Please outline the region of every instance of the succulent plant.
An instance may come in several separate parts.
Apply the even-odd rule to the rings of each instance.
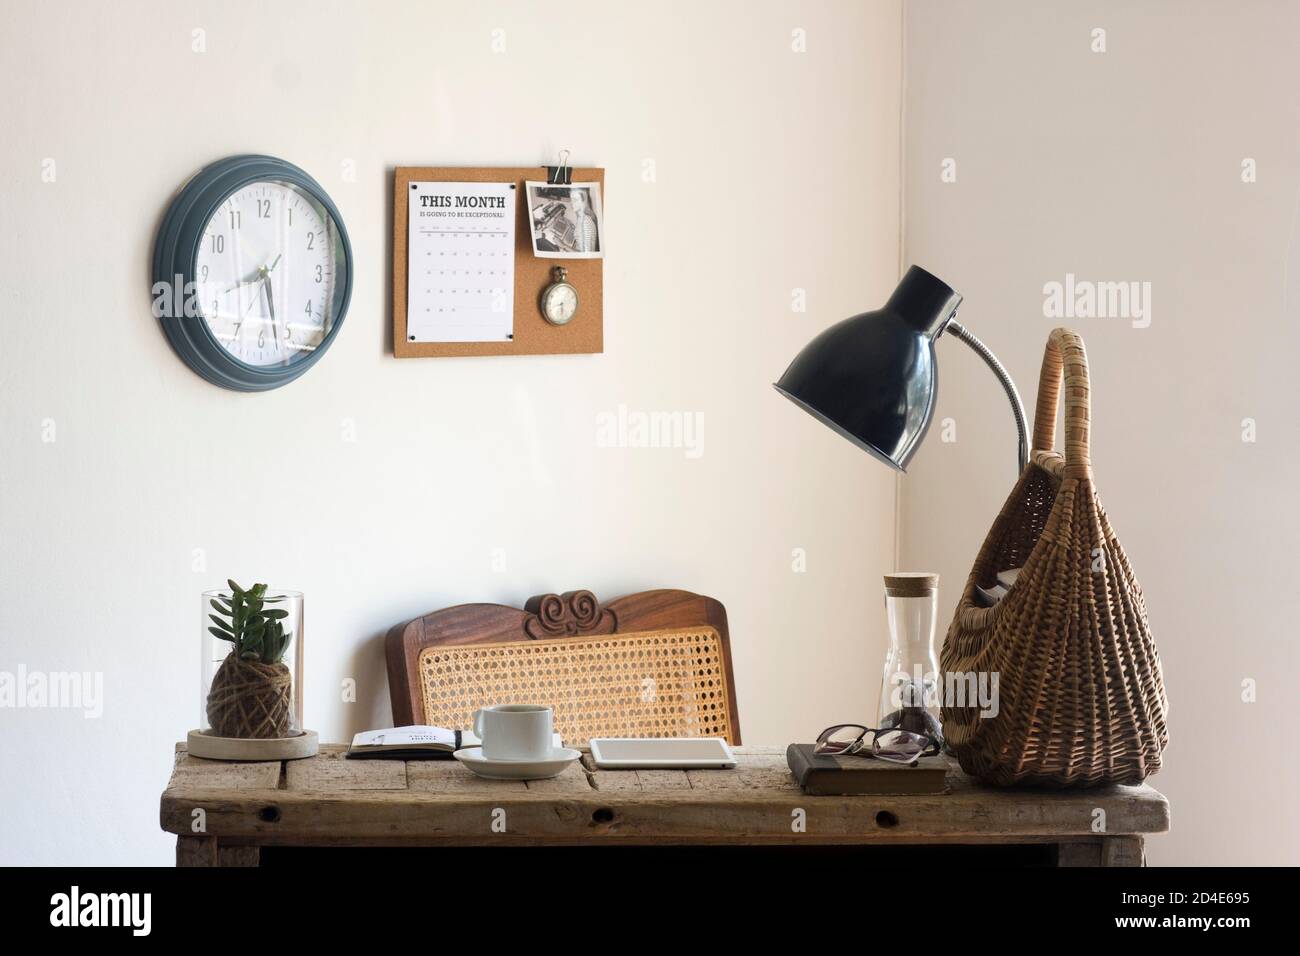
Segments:
[[[221,599],[211,600],[210,604],[217,613],[208,615],[215,625],[208,628],[214,636],[233,644],[232,653],[240,660],[274,664],[280,661],[292,637],[284,631],[283,619],[288,616],[288,611],[280,608],[264,608],[267,585],[260,582],[247,591],[231,580],[227,580],[232,594],[229,600]]]

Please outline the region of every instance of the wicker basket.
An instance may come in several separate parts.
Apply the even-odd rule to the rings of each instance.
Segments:
[[[1031,460],[990,530],[970,574],[944,644],[941,665],[945,674],[998,674],[997,715],[981,717],[979,706],[943,707],[946,739],[966,772],[996,786],[1017,784],[1070,787],[1139,782],[1159,769],[1167,739],[1166,702],[1159,657],[1149,629],[1142,592],[1096,495],[1089,455],[1090,400],[1087,358],[1081,338],[1069,329],[1055,329],[1049,337],[1040,380]],[[977,606],[975,587],[991,587],[999,571],[1022,568],[1008,593],[993,608]],[[1065,455],[1053,450],[1062,372],[1065,392]]]

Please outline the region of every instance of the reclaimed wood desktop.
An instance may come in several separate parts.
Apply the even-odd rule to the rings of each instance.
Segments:
[[[256,866],[268,847],[425,847],[491,845],[564,846],[624,845],[729,846],[792,845],[925,846],[1038,844],[1053,847],[1051,859],[1062,866],[1138,866],[1143,864],[1143,835],[1167,831],[1170,813],[1165,797],[1149,786],[1117,786],[1081,791],[997,790],[976,785],[951,763],[947,793],[922,796],[807,796],[800,791],[786,765],[785,748],[739,747],[737,770],[601,771],[586,757],[555,779],[525,782],[482,780],[453,760],[347,760],[341,745],[323,745],[319,757],[286,762],[224,763],[194,758],[178,745],[173,773],[161,800],[161,828],[177,836],[177,866]],[[797,810],[804,810],[805,832],[793,830]],[[1098,832],[1099,811],[1104,811],[1104,832]]]

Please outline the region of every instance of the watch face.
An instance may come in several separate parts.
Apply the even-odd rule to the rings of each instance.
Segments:
[[[578,302],[576,290],[569,283],[560,282],[552,285],[547,289],[543,299],[543,316],[553,324],[560,325],[568,323],[573,317],[576,312]]]
[[[219,344],[233,357],[252,367],[289,366],[311,355],[323,343],[336,321],[337,291],[346,287],[347,264],[339,229],[328,211],[310,193],[293,183],[267,179],[244,185],[224,200],[204,227],[193,271],[202,318]]]

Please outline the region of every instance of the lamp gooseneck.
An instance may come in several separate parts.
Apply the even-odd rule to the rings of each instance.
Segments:
[[[1007,395],[1011,405],[1018,433],[1018,458],[1017,477],[1023,472],[1027,463],[1027,428],[1024,408],[1017,389],[1011,377],[996,357],[983,342],[954,318],[949,321],[944,329],[966,344],[977,353],[995,374]]]

